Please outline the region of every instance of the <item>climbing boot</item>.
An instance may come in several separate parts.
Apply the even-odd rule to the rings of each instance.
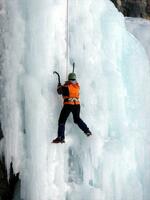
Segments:
[[[51,142],[53,143],[65,143],[65,140],[59,137],[58,137]]]
[[[91,131],[89,129],[86,133],[85,131],[85,135],[89,137],[90,136],[92,135]]]

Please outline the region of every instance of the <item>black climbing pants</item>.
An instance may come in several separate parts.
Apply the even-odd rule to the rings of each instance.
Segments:
[[[65,137],[65,133],[64,135],[65,129],[65,124],[68,117],[71,112],[73,115],[74,123],[76,123],[83,132],[87,133],[89,130],[89,128],[87,126],[80,117],[80,105],[64,105],[61,111],[58,123],[58,137],[62,138],[63,140]]]

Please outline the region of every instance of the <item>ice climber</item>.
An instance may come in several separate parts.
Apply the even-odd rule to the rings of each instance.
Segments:
[[[68,117],[71,112],[73,115],[74,123],[76,123],[79,127],[85,134],[87,136],[93,135],[87,126],[80,117],[80,106],[79,95],[80,87],[77,81],[76,80],[76,74],[74,73],[70,73],[68,76],[68,81],[66,81],[64,85],[61,85],[59,82],[57,89],[58,94],[63,96],[64,101],[64,105],[61,111],[60,116],[58,122],[58,137],[51,142],[54,143],[64,143],[65,141],[65,124]]]

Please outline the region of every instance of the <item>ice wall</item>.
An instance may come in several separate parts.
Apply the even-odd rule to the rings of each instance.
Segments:
[[[66,143],[59,145],[50,144],[57,133],[57,121],[63,100],[56,93],[57,78],[53,76],[53,70],[60,71],[62,83],[66,78],[66,74],[73,70],[71,65],[66,66],[66,15],[67,1],[61,0],[15,0],[11,1],[7,0],[2,3],[4,12],[0,12],[1,18],[0,22],[2,39],[0,45],[4,47],[1,51],[2,68],[1,79],[2,84],[1,91],[1,119],[4,136],[2,150],[5,154],[7,169],[12,160],[16,172],[20,172],[21,186],[21,197],[25,200],[131,200],[149,200],[150,175],[149,146],[149,112],[150,92],[149,64],[144,50],[136,38],[126,31],[123,15],[116,10],[111,2],[107,0],[69,0],[69,59],[75,61],[78,80],[81,86],[81,116],[93,132],[93,137],[87,138],[73,122],[71,115],[68,120],[66,126]]]
[[[23,152],[23,143],[22,136],[23,138],[22,127],[22,119],[20,105],[21,90],[20,87],[20,77],[23,72],[22,60],[23,56],[24,42],[24,22],[21,16],[21,10],[17,1],[0,1],[0,114],[0,120],[2,124],[2,129],[5,137],[1,142],[1,155],[3,151],[5,155],[6,166],[9,172],[9,166],[12,161],[13,163],[14,172],[16,173],[20,170],[22,163],[21,163]]]
[[[149,58],[150,61],[150,46],[149,48],[150,40],[150,35],[149,37],[150,29],[150,21],[145,19],[139,18],[132,18],[129,17],[125,18],[126,25],[128,30],[141,42],[144,47]]]

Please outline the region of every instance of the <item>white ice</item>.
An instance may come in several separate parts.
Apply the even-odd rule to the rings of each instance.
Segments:
[[[21,181],[21,199],[27,200],[149,200],[150,174],[150,161],[149,157],[150,149],[149,131],[150,127],[150,79],[149,62],[144,48],[136,38],[126,30],[125,19],[109,0],[69,0],[69,56],[70,64],[66,66],[66,25],[67,1],[63,0],[4,0],[3,5],[3,12],[0,12],[0,35],[1,55],[0,60],[1,66],[1,112],[0,119],[5,138],[1,141],[1,150],[5,155],[8,172],[10,162],[13,162],[14,172],[19,172]],[[87,123],[93,134],[90,138],[86,137],[73,122],[72,115],[68,120],[66,126],[66,143],[55,145],[50,143],[57,135],[57,122],[62,105],[62,99],[56,94],[57,79],[53,74],[54,69],[61,74],[61,83],[65,81],[68,73],[72,71],[71,61],[76,63],[75,71],[81,87],[81,118]]]
[[[150,21],[145,19],[139,18],[132,18],[126,17],[128,18],[125,18],[126,25],[128,30],[141,42],[144,47],[149,58],[150,61],[150,46],[149,48],[150,44]]]

